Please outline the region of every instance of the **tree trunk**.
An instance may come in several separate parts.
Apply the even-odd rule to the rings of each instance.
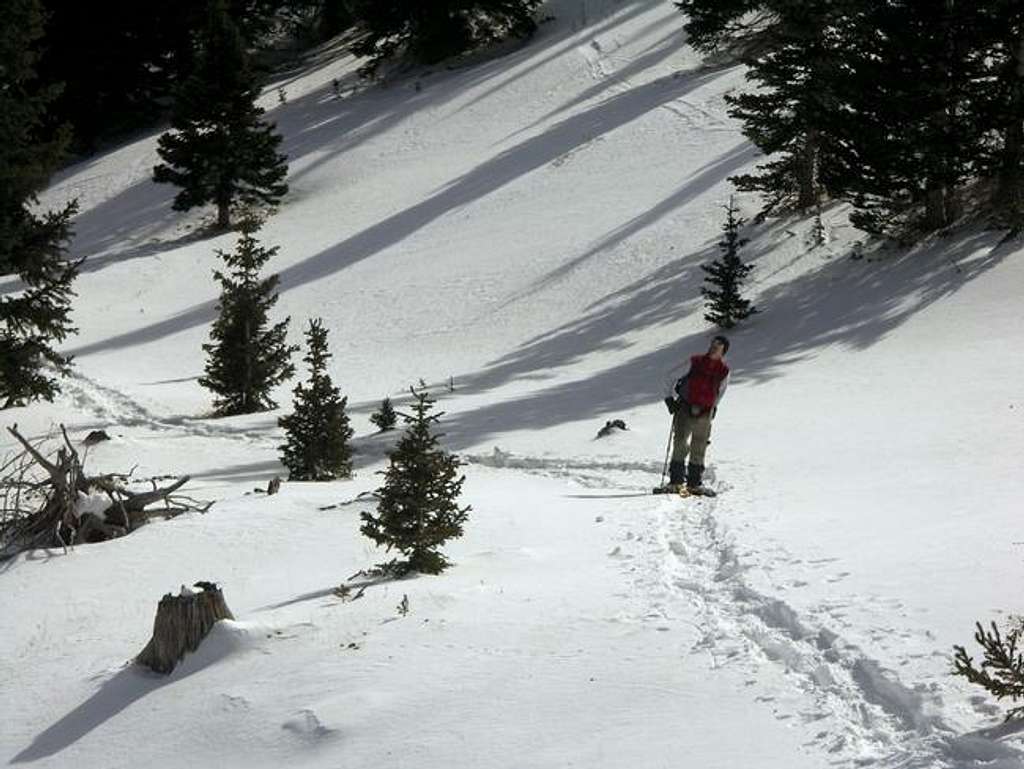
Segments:
[[[947,206],[948,197],[945,188],[939,186],[926,189],[925,206],[925,225],[930,232],[941,229],[949,224]]]
[[[147,645],[137,657],[136,662],[162,674],[169,674],[186,653],[195,651],[217,621],[234,618],[225,601],[221,590],[216,584],[203,582],[195,584],[203,589],[193,592],[183,587],[181,595],[166,594],[159,603],[154,624],[153,636]]]
[[[230,200],[221,200],[217,202],[218,212],[217,227],[222,230],[226,230],[230,228]]]
[[[811,129],[805,138],[804,145],[797,160],[798,201],[797,206],[799,210],[806,211],[817,207],[819,202],[818,173],[818,140],[817,131]]]
[[[250,319],[247,317],[244,322],[244,335],[246,352],[244,366],[244,379],[242,391],[242,413],[250,413],[255,411],[252,398],[253,360],[255,353],[252,341],[252,335]]]

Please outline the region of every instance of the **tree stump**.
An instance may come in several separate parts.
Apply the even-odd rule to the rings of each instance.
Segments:
[[[225,601],[221,590],[216,584],[207,582],[196,582],[197,591],[193,591],[183,586],[179,596],[167,594],[159,601],[152,638],[136,659],[138,663],[162,674],[169,674],[186,653],[195,651],[217,621],[234,618]]]

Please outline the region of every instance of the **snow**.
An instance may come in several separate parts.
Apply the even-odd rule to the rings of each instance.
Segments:
[[[7,411],[5,421],[36,437],[62,421],[75,441],[101,427],[114,439],[89,448],[90,468],[149,476],[192,474],[186,492],[217,502],[209,512],[156,522],[118,541],[22,555],[0,565],[0,759],[44,767],[302,766],[597,767],[1021,767],[1023,745],[1016,729],[999,726],[1002,706],[949,674],[952,644],[971,644],[974,621],[1002,621],[1018,610],[1020,462],[1024,446],[1020,306],[1024,259],[998,232],[968,231],[903,252],[863,252],[841,206],[826,210],[827,244],[811,249],[809,219],[749,226],[754,303],[763,311],[731,335],[733,378],[715,423],[708,475],[721,496],[683,501],[645,494],[661,477],[669,423],[660,397],[665,373],[714,335],[701,316],[699,266],[714,254],[731,175],[752,168],[758,156],[726,113],[724,95],[744,84],[741,68],[702,68],[670,3],[557,0],[535,41],[458,69],[419,71],[374,88],[359,84],[352,59],[327,46],[302,73],[268,86],[264,103],[285,134],[292,192],[261,235],[273,247],[294,342],[312,314],[326,318],[334,381],[349,398],[357,450],[353,481],[285,484],[272,498],[252,491],[279,474],[277,417],[290,405],[289,386],[278,391],[279,412],[210,420],[210,395],[196,384],[218,289],[210,274],[234,237],[196,235],[207,213],[172,212],[173,190],[150,183],[155,133],[65,171],[42,198],[45,205],[80,197],[74,253],[89,256],[78,284],[76,370],[57,403]],[[387,394],[400,409],[421,377],[440,400],[445,445],[466,461],[464,501],[473,506],[464,537],[445,549],[456,565],[442,576],[369,584],[358,600],[335,594],[337,586],[387,557],[357,530],[397,433],[376,434],[368,418]],[[159,597],[202,579],[218,582],[237,621],[222,624],[166,679],[127,664],[148,642]],[[594,440],[608,419],[623,419],[629,430]],[[738,198],[748,219],[758,201]]]

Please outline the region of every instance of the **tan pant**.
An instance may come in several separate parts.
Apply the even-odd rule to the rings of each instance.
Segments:
[[[688,455],[690,464],[704,466],[705,455],[710,439],[712,421],[710,411],[700,416],[694,417],[689,412],[685,405],[674,415],[673,428],[674,435],[671,462],[685,462]]]

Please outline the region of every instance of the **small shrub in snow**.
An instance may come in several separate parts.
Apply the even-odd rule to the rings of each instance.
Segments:
[[[289,469],[289,480],[327,481],[351,476],[351,452],[349,441],[353,434],[346,411],[347,398],[341,396],[326,370],[327,361],[331,356],[327,348],[327,332],[321,319],[313,319],[307,331],[307,353],[305,359],[311,369],[308,383],[299,383],[294,390],[294,413],[279,419],[279,425],[286,431],[287,443],[281,447],[282,464]]]
[[[370,416],[370,421],[379,428],[381,432],[387,431],[393,429],[397,422],[397,415],[393,407],[389,397],[385,397],[380,406],[379,410]]]
[[[398,550],[406,559],[382,565],[384,571],[397,575],[413,571],[437,575],[451,564],[438,549],[448,540],[461,536],[470,507],[459,507],[456,502],[465,478],[457,473],[460,465],[457,458],[438,446],[439,435],[432,434],[432,426],[439,421],[441,414],[431,414],[434,402],[427,393],[410,388],[415,399],[412,415],[402,415],[408,426],[404,435],[391,455],[383,486],[376,491],[380,501],[375,515],[364,511],[362,533],[389,550]]]
[[[709,265],[702,265],[702,269],[707,273],[701,292],[705,299],[705,319],[724,329],[733,328],[737,323],[758,311],[741,294],[742,286],[752,267],[741,260],[739,251],[747,241],[739,237],[739,229],[744,221],[737,216],[738,210],[731,197],[726,207],[727,219],[723,226],[724,238],[718,245],[722,255]]]
[[[963,646],[954,646],[954,675],[962,676],[972,683],[982,686],[998,699],[1009,698],[1012,703],[1024,698],[1024,658],[1019,649],[1020,640],[1024,634],[1024,619],[1016,617],[1006,636],[1002,636],[994,621],[991,626],[991,631],[986,631],[979,622],[976,626],[975,640],[984,649],[984,659],[977,667]],[[1024,705],[1012,708],[1006,715],[1006,720],[1024,718]]]

